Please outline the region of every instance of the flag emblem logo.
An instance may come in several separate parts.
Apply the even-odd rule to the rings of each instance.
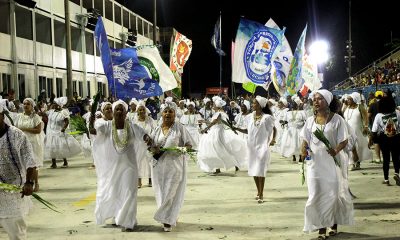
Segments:
[[[257,84],[264,84],[270,80],[271,64],[272,56],[279,44],[279,39],[273,34],[266,30],[262,29],[255,32],[248,42],[245,48],[244,53],[244,65],[247,77],[253,82]]]

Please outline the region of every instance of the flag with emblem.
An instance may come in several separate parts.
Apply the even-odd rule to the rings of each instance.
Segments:
[[[135,48],[129,48],[115,49],[111,48],[111,52],[113,68],[113,78],[115,82],[113,87],[115,87],[116,93],[116,97],[119,99],[129,99],[133,98],[140,99],[148,98],[154,96],[158,96],[163,94],[163,92],[157,81],[150,78],[149,74],[146,70],[139,62]]]
[[[252,82],[257,85],[267,85],[271,80],[271,73],[272,63],[280,49],[282,38],[285,31],[267,27],[260,23],[242,18],[241,17],[235,40],[234,57],[233,64],[232,81],[238,83]]]
[[[176,95],[180,96],[182,83],[183,68],[189,57],[191,53],[192,49],[192,41],[182,34],[174,30],[174,34],[172,37],[171,41],[170,64],[170,68],[174,75],[178,85],[174,92]]]
[[[214,28],[214,32],[211,38],[211,43],[213,47],[214,47],[216,51],[220,56],[224,56],[226,55],[224,51],[222,50],[221,35],[221,13],[216,23]]]
[[[140,64],[145,67],[150,76],[150,78],[156,80],[159,84],[163,92],[171,90],[177,87],[177,82],[172,72],[165,62],[163,61],[157,48],[154,46],[144,45],[146,46],[137,46],[137,53],[139,60]]]

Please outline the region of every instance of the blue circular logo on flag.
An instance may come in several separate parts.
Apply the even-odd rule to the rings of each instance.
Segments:
[[[279,43],[279,41],[277,37],[269,31],[263,29],[255,32],[248,42],[244,51],[244,64],[246,75],[253,83],[258,84],[264,84],[268,81],[270,81],[270,74],[272,61],[271,60],[273,54],[275,50]]]

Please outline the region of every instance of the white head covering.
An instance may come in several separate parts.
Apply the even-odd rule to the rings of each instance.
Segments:
[[[96,111],[95,113],[95,117],[99,116],[102,117],[103,117],[103,115],[101,111]]]
[[[179,100],[179,104],[184,103],[185,105],[185,100],[181,99],[183,100]]]
[[[112,109],[114,113],[116,106],[120,105],[124,105],[123,106],[126,112],[128,111],[128,107],[127,103],[122,100],[119,99],[119,100],[115,102],[112,104]]]
[[[146,101],[140,100],[139,100],[137,104],[137,108],[142,107],[144,107],[146,111],[147,114],[150,114],[151,113],[149,109],[146,107],[145,102]]]
[[[271,98],[267,100],[272,103],[274,105],[278,104],[277,103],[273,98]]]
[[[248,112],[250,109],[250,101],[246,100],[244,100],[243,103],[243,105],[245,105],[247,109]]]
[[[221,108],[226,105],[226,103],[223,99],[222,101],[222,98],[217,98],[214,102],[215,106],[219,108]]]
[[[94,99],[89,99],[89,105],[92,106],[94,101]]]
[[[26,98],[22,101],[29,101],[31,103],[32,107],[35,107],[36,106],[35,101],[31,98]]]
[[[222,99],[217,95],[216,95],[212,97],[212,101],[214,102],[218,99]]]
[[[299,97],[297,97],[292,100],[298,105],[299,105],[303,102],[302,101]]]
[[[169,108],[173,110],[175,111],[173,112],[176,112],[177,106],[175,102],[174,103],[172,97],[167,97],[165,100],[164,104],[161,107],[161,111],[163,111],[167,108]]]
[[[285,105],[283,106],[287,106],[288,102],[287,101],[284,97],[281,97],[279,100],[279,102],[281,102]]]
[[[192,105],[194,107],[195,107],[195,103],[192,101],[188,101],[186,104],[187,106]]]
[[[350,94],[344,94],[341,98],[341,100],[347,100],[347,99],[349,95]]]
[[[208,104],[206,103],[212,101],[210,99],[206,97],[206,98],[203,99],[203,103],[206,104]]]
[[[55,103],[61,107],[62,107],[68,102],[68,98],[66,97],[61,97],[59,98],[55,98],[54,101]]]
[[[113,105],[109,102],[103,102],[101,105],[101,109],[100,107],[101,112],[104,112],[104,108],[108,105]]]
[[[319,89],[321,90],[316,90],[315,93],[317,93],[323,96],[323,98],[327,101],[328,105],[332,102],[333,98],[333,94],[329,91],[325,89]]]
[[[361,102],[361,97],[359,93],[358,92],[354,92],[352,93],[347,97],[351,97],[353,101],[357,104],[360,104]]]
[[[315,93],[314,91],[310,93],[309,92],[308,99],[311,99],[312,100]]]
[[[133,102],[135,105],[138,105],[138,100],[136,98],[132,98],[129,103],[130,106]]]
[[[265,108],[265,107],[267,104],[268,100],[265,98],[261,96],[256,96],[256,98],[255,98],[257,102],[258,102],[261,107],[261,108]]]

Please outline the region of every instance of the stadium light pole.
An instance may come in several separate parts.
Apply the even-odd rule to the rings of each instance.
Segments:
[[[153,13],[153,44],[156,45],[157,45],[157,28],[156,30],[157,24],[157,0],[153,0],[153,8],[154,6]]]

